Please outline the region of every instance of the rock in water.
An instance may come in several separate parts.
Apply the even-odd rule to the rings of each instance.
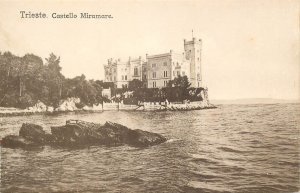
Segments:
[[[86,122],[77,122],[75,123],[69,123],[64,126],[52,127],[51,128],[52,137],[53,136],[57,145],[66,146],[81,146],[94,145],[101,144],[101,141],[104,141],[103,136],[102,136],[96,132],[96,128],[100,126],[98,125]]]
[[[3,147],[18,148],[28,148],[35,147],[38,145],[33,142],[22,137],[14,135],[10,135],[5,137],[1,140],[1,144]]]
[[[57,144],[65,146],[74,146],[97,145],[106,145],[113,146],[125,144],[138,147],[145,147],[159,144],[165,142],[166,138],[162,137],[161,135],[140,130],[132,130],[120,124],[109,122],[107,122],[103,125],[80,121],[73,123],[69,123],[64,126],[56,127],[51,127],[51,132],[54,137]]]
[[[42,145],[51,143],[53,140],[53,136],[49,134],[46,134],[46,133],[41,126],[33,124],[27,123],[23,123],[21,128],[19,132],[19,136],[24,138],[37,144],[41,144]]]
[[[100,132],[106,131],[105,132],[109,134],[105,137],[114,139],[117,142],[126,144],[138,147],[145,147],[155,145],[162,143],[166,141],[166,138],[158,134],[140,130],[139,129],[135,130],[132,130],[120,124],[110,122],[106,122],[103,127],[100,128]],[[106,132],[109,131],[111,132]]]
[[[105,145],[110,146],[123,145],[125,144],[137,147],[145,147],[159,144],[165,142],[166,138],[158,134],[140,130],[139,129],[135,130],[130,129],[120,124],[110,122],[106,122],[104,125],[81,121],[68,120],[66,125],[62,126],[55,127],[51,127],[51,134],[46,133],[41,126],[33,124],[24,123],[21,128],[19,132],[19,136],[14,136],[10,135],[2,139],[2,143],[4,147],[9,147],[13,148],[20,147],[32,147],[46,145],[66,147],[84,147],[92,145]]]
[[[166,141],[166,138],[165,138],[158,134],[145,131],[137,129],[138,130],[135,130],[131,131],[129,136],[127,140],[129,140],[126,142],[130,145],[134,146],[145,147],[150,146],[157,145]]]

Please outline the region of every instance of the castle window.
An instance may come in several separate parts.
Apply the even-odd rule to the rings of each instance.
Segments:
[[[152,74],[153,76],[151,77],[156,78],[156,72],[153,72]]]
[[[164,71],[164,77],[165,77],[169,76],[167,75],[167,71]]]
[[[124,75],[122,75],[122,80],[124,80]]]
[[[144,74],[143,79],[146,80],[147,76],[145,75]]]
[[[156,63],[153,63],[152,66],[153,68],[156,67]]]
[[[125,80],[127,80],[127,75],[125,75]]]
[[[162,63],[165,65],[163,66],[167,66],[167,62]]]
[[[197,58],[199,62],[200,60],[199,56],[198,58]]]
[[[177,71],[177,76],[180,76],[180,71]]]
[[[138,68],[134,68],[134,76],[138,76]]]
[[[154,80],[153,84],[153,88],[157,87],[156,86],[156,82]]]
[[[164,81],[164,86],[167,86],[167,82],[169,81]]]

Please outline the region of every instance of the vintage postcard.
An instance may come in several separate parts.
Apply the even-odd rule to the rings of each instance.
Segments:
[[[295,0],[122,0],[44,0],[0,0],[0,192],[11,193],[63,193],[99,193],[289,193],[300,192],[300,126],[300,110],[299,1]]]

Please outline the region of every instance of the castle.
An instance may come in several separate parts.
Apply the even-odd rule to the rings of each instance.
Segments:
[[[188,41],[184,40],[184,52],[180,54],[181,53],[176,53],[172,50],[168,53],[161,54],[155,55],[150,55],[146,54],[146,60],[142,59],[142,57],[134,58],[129,57],[127,61],[109,59],[107,64],[104,65],[105,73],[105,82],[113,82],[117,88],[120,88],[128,86],[129,81],[136,79],[143,81],[146,85],[144,85],[148,88],[159,88],[166,87],[168,82],[173,79],[180,75],[183,76],[187,76],[192,87],[202,87],[202,82],[201,55],[201,51],[202,43],[201,39],[192,38],[192,40]]]

